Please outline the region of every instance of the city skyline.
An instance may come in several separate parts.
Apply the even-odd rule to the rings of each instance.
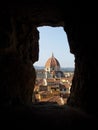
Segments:
[[[58,27],[42,26],[44,27],[39,27],[37,28],[39,32],[39,60],[34,63],[34,66],[45,66],[46,61],[53,55],[51,54],[53,54],[55,58],[59,61],[61,67],[66,67],[64,68],[69,67],[74,68],[74,56],[71,52],[70,54],[70,50],[69,45],[66,33],[63,28],[64,27]]]

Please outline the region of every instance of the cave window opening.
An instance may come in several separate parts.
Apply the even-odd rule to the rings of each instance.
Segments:
[[[74,55],[70,53],[69,45],[66,32],[64,31],[63,27],[56,27],[46,26],[42,26],[37,28],[39,32],[39,59],[38,61],[34,63],[34,65],[36,72],[36,80],[33,93],[33,97],[32,101],[35,103],[44,102],[44,103],[47,102],[55,104],[55,103],[59,105],[63,105],[67,103],[67,100],[70,95],[70,90],[74,73]]]

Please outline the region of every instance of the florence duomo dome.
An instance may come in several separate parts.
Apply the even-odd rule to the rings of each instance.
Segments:
[[[52,55],[46,62],[45,65],[45,71],[49,72],[54,71],[59,71],[60,69],[60,64],[58,60],[54,57],[53,52]]]
[[[53,52],[52,55],[46,62],[45,65],[45,71],[46,79],[48,75],[46,75],[50,73],[52,77],[58,78],[57,77],[59,78],[62,77],[65,77],[63,72],[61,70],[60,64],[58,60],[54,57]]]

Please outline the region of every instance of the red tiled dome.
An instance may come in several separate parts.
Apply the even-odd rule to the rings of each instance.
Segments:
[[[58,60],[53,56],[53,53],[52,55],[47,61],[45,65],[45,68],[50,68],[52,70],[59,70],[60,68],[60,64]]]

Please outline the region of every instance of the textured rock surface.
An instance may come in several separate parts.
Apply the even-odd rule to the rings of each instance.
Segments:
[[[70,52],[75,55],[75,71],[73,79],[72,84],[71,94],[68,100],[68,105],[73,107],[78,108],[86,112],[91,114],[98,115],[97,108],[98,104],[97,100],[98,98],[97,89],[98,85],[97,78],[98,72],[97,45],[97,33],[96,12],[92,2],[92,4],[88,6],[85,4],[79,3],[75,4],[74,2],[68,1],[64,2],[64,3],[60,1],[56,2],[50,1],[45,2],[35,1],[30,2],[28,1],[21,2],[5,3],[0,4],[0,18],[1,16],[0,23],[0,104],[7,109],[6,105],[20,104],[29,105],[32,103],[31,96],[32,98],[32,93],[36,76],[35,77],[35,72],[33,67],[33,63],[39,59],[39,33],[37,29],[38,26],[42,26],[47,25],[55,27],[63,26],[67,34],[70,48]],[[90,9],[93,7],[93,10]]]

